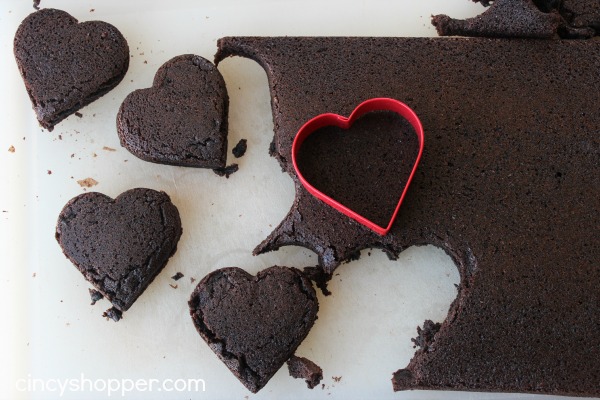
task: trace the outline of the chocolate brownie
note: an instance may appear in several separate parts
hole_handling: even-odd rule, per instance
[[[464,20],[453,19],[446,15],[437,15],[432,18],[432,22],[440,36],[451,36],[455,35],[462,36],[509,37],[550,38],[556,36],[561,19],[558,13],[544,13],[538,9],[532,0],[495,0],[489,9],[478,16]]]
[[[224,80],[219,72],[211,62],[197,55],[188,54],[175,57],[160,67],[156,74],[151,88],[137,90],[128,95],[121,105],[117,118],[117,128],[122,146],[141,159],[151,162],[190,167],[215,168],[225,167],[227,152],[228,106],[229,102]]]
[[[466,38],[239,38],[221,38],[216,61],[235,54],[257,60],[266,70],[271,91],[275,134],[271,151],[296,184],[296,199],[284,220],[255,251],[260,253],[288,245],[301,245],[317,252],[321,267],[330,274],[341,262],[353,259],[362,248],[383,248],[392,258],[409,246],[431,244],[444,249],[455,262],[461,278],[457,299],[452,303],[447,318],[406,367],[395,375],[394,388],[518,392],[600,396],[600,291],[600,240],[600,144],[600,115],[596,110],[600,100],[600,41]],[[329,112],[347,116],[360,102],[372,97],[391,97],[405,102],[417,113],[425,129],[425,151],[395,223],[387,236],[379,236],[313,197],[298,182],[291,164],[291,144],[299,128],[314,115]]]
[[[294,355],[287,362],[289,375],[297,379],[305,379],[308,388],[312,389],[318,385],[323,378],[323,372],[321,368],[313,362],[303,357],[298,357]]]
[[[517,37],[548,38],[558,36],[565,38],[589,38],[600,34],[600,2],[596,0],[497,0],[490,4],[490,1],[472,0],[491,7],[479,16],[463,20],[453,19],[446,15],[437,15],[432,18],[432,22],[441,36],[450,36]]]
[[[307,335],[317,317],[318,301],[310,281],[298,269],[275,266],[259,272],[255,278],[240,268],[225,268],[214,271],[201,280],[192,294],[189,303],[191,317],[199,334],[222,361],[241,382],[253,393],[258,392],[293,354],[299,345]]]
[[[297,167],[304,177],[313,187],[378,225],[384,227],[388,225],[411,173],[419,151],[419,142],[415,130],[405,118],[391,111],[372,111],[357,119],[348,130],[334,126],[326,126],[317,130],[305,139],[297,154]],[[359,187],[361,191],[352,190]]]
[[[95,192],[84,193],[70,200],[64,207],[59,216],[55,236],[65,255],[97,290],[113,304],[115,310],[105,313],[111,318],[119,312],[127,311],[163,268],[176,250],[177,244],[182,232],[179,212],[166,193],[148,189],[139,188],[125,191],[114,200],[103,194]]]
[[[64,11],[53,9],[42,9],[31,14],[23,20],[14,36],[14,55],[40,125],[50,131],[62,120],[108,92],[120,82],[127,71],[129,63],[129,50],[126,40],[115,27],[105,22],[93,21],[80,23],[73,17]]]

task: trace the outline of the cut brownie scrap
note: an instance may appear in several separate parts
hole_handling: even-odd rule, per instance
[[[445,15],[437,15],[431,19],[440,36],[449,36],[454,35],[463,36],[508,37],[557,37],[575,39],[586,39],[600,34],[600,1],[596,0],[499,0],[495,1],[473,0],[491,8],[477,17],[464,20],[453,19]]]
[[[547,38],[557,37],[557,33],[561,19],[557,12],[545,13],[539,10],[531,0],[495,0],[491,6],[479,16],[463,20],[454,19],[446,15],[437,15],[432,18],[432,22],[440,36],[471,36],[494,37]]]
[[[312,389],[318,385],[323,378],[323,372],[321,368],[313,362],[303,357],[298,357],[294,355],[287,362],[289,374],[294,378],[299,379],[305,379],[308,388]]]
[[[237,158],[238,158],[242,157],[245,153],[247,149],[247,140],[245,139],[241,139],[232,150],[232,154]]]

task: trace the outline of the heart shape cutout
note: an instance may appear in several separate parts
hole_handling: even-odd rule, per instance
[[[202,279],[192,294],[189,303],[191,317],[198,332],[213,351],[240,381],[253,393],[257,393],[294,353],[297,348],[307,335],[317,317],[318,299],[309,279],[301,272],[294,268],[275,266],[261,271],[254,277],[240,268],[225,268],[214,271]]]
[[[151,88],[137,90],[128,95],[121,106],[117,118],[117,128],[122,146],[139,158],[151,162],[191,167],[214,168],[223,168],[226,162],[227,146],[227,133],[228,97],[224,81],[220,73],[212,63],[199,56],[188,54],[173,58],[161,66],[156,74]]]
[[[115,27],[105,22],[91,21],[82,23],[64,11],[53,9],[43,9],[28,15],[19,26],[14,39],[14,53],[16,61],[40,125],[50,131],[58,123],[81,108],[105,94],[117,85],[123,78],[129,67],[129,50],[126,40]]]
[[[374,98],[359,104],[348,118],[332,113],[318,115],[303,125],[297,133],[292,146],[292,163],[302,185],[315,197],[381,235],[388,233],[397,215],[419,163],[424,147],[424,132],[417,115],[404,103],[390,98]]]
[[[163,268],[176,250],[177,244],[182,232],[179,212],[166,193],[144,188],[138,188],[124,192],[114,200],[103,194],[95,192],[85,193],[70,200],[59,214],[55,236],[65,255],[94,287],[111,302],[119,312],[127,311]]]

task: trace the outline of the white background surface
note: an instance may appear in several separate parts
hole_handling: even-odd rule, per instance
[[[336,399],[367,398],[413,399],[500,399],[535,398],[539,396],[445,392],[392,392],[391,373],[406,366],[414,352],[410,339],[424,319],[443,320],[456,293],[454,286],[459,280],[455,266],[443,252],[432,247],[408,249],[393,263],[379,251],[363,252],[362,260],[340,267],[329,287],[334,295],[320,298],[319,319],[296,353],[317,362],[324,369],[324,385],[308,391],[303,380],[291,379],[285,365],[259,394],[253,396],[234,377],[196,333],[188,313],[187,301],[194,286],[189,277],[199,280],[217,267],[238,266],[254,273],[273,264],[300,267],[316,264],[316,254],[300,248],[288,248],[255,258],[250,252],[284,218],[294,198],[292,181],[267,154],[273,132],[266,77],[259,65],[247,59],[228,59],[220,65],[230,95],[230,150],[240,138],[248,138],[248,152],[239,160],[240,170],[228,179],[217,177],[212,171],[144,163],[120,147],[114,121],[120,102],[133,90],[150,86],[158,66],[177,55],[193,52],[212,60],[219,37],[237,35],[435,36],[428,16],[444,12],[460,18],[477,14],[482,8],[467,0],[421,1],[300,1],[96,0],[92,1],[42,0],[42,7],[61,8],[82,21],[100,19],[117,26],[128,40],[132,57],[128,73],[119,87],[81,111],[83,118],[69,117],[50,133],[39,128],[14,60],[11,43],[19,23],[33,10],[29,0],[2,0],[0,7],[0,107],[2,111],[0,139],[0,221],[2,321],[0,398],[59,398],[59,392],[46,390],[20,391],[16,388],[34,380],[101,379],[204,379],[205,392],[128,392],[124,398],[259,399],[279,398]],[[180,210],[184,232],[175,254],[163,271],[118,324],[100,316],[110,305],[105,299],[90,307],[89,285],[64,256],[53,237],[56,219],[65,202],[84,191],[76,181],[90,177],[100,182],[92,189],[113,197],[130,188],[145,187],[166,191]],[[66,392],[61,398],[108,398],[106,391]],[[170,277],[179,271],[185,275],[173,290]],[[110,398],[122,398],[119,392]]]

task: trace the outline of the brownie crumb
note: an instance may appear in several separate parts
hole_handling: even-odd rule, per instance
[[[47,170],[47,174],[50,175],[52,174],[52,171],[51,170]]]
[[[429,348],[433,343],[435,334],[439,331],[441,327],[441,323],[435,323],[430,320],[425,320],[423,327],[417,327],[417,332],[418,336],[410,340],[416,345],[412,346],[415,348],[418,347],[422,348],[423,352],[428,352]]]
[[[92,178],[85,178],[87,179],[79,180],[76,182],[82,187],[86,188],[90,188],[98,184],[98,182]]]
[[[197,280],[195,278],[191,277],[190,278],[190,283],[194,284],[193,283]]]
[[[84,116],[79,112],[76,112],[73,114],[79,118],[81,118]]]
[[[12,144],[8,149],[9,152],[14,153],[15,153],[16,150],[14,146]]]
[[[108,151],[115,152],[116,150],[116,149],[106,146],[105,147],[104,145],[103,150]]]
[[[304,379],[307,384],[308,388],[312,389],[318,385],[323,378],[322,369],[313,362],[303,357],[298,357],[294,355],[287,362],[289,373],[293,378],[300,379],[298,378]]]
[[[414,377],[411,371],[407,369],[400,369],[394,373],[392,378],[392,382],[394,391],[399,391],[408,386],[413,380],[414,382]]]
[[[37,275],[35,271],[32,275],[32,278],[35,278]]]
[[[173,285],[174,284],[170,284],[168,285],[174,289],[177,289],[178,287],[178,285],[177,284]]]
[[[241,139],[232,150],[233,155],[237,158],[241,158],[245,153],[247,149],[247,140],[245,139]]]
[[[40,10],[40,4],[41,0],[33,0],[33,8],[37,10]]]
[[[326,273],[322,268],[318,266],[312,267],[305,267],[303,270],[304,274],[312,281],[313,281],[323,294],[323,295],[327,296],[331,294],[327,287],[328,282],[332,279],[332,275]]]
[[[91,8],[93,9],[90,9],[89,13],[90,11],[90,13],[95,12],[95,9]]]
[[[101,300],[104,296],[99,291],[90,288],[89,291],[91,299],[91,305],[95,305],[97,301]]]
[[[177,281],[183,277],[184,277],[184,274],[180,273],[182,272],[178,272],[173,276],[170,278],[176,281]]]
[[[238,164],[235,163],[228,166],[214,169],[213,170],[216,174],[220,176],[224,176],[228,179],[230,175],[238,171],[239,167]]]
[[[332,379],[337,383],[341,381],[342,377],[340,375],[339,377],[333,376]]]
[[[116,308],[115,307],[111,307],[111,308],[107,310],[103,313],[103,317],[108,318],[106,319],[111,319],[116,322],[117,322],[122,319],[122,312]]]

